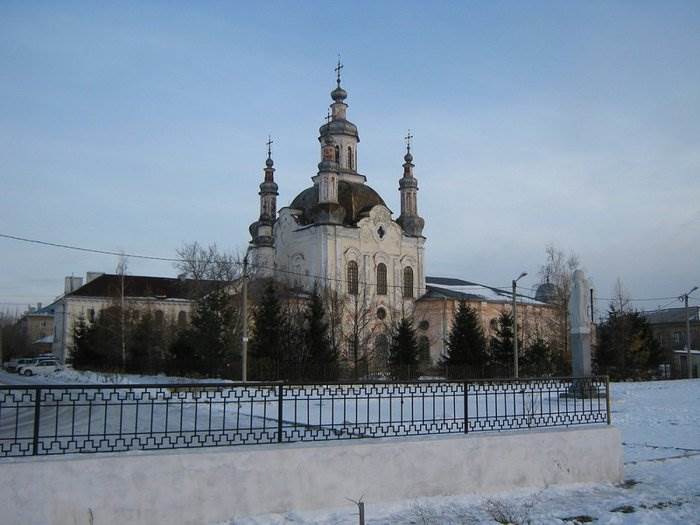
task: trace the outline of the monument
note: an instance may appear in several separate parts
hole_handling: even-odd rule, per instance
[[[582,270],[576,270],[572,277],[572,284],[568,307],[569,311],[572,359],[572,375],[576,378],[591,377],[591,325],[589,295],[589,288],[588,283]]]
[[[566,397],[589,398],[598,395],[597,388],[593,386],[591,379],[591,322],[589,296],[589,285],[582,270],[576,270],[572,277],[571,292],[568,305],[570,328],[570,333],[572,360],[572,376],[574,380]]]

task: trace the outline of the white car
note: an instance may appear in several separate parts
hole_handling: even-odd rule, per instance
[[[18,374],[26,376],[31,376],[36,374],[40,374],[42,375],[63,370],[63,366],[55,359],[41,359],[29,364],[20,366],[17,370]]]

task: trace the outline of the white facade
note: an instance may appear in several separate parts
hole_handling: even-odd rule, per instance
[[[388,326],[397,315],[412,314],[416,299],[425,293],[423,220],[418,214],[417,197],[418,185],[414,176],[410,144],[404,157],[403,176],[399,178],[400,194],[395,197],[401,204],[401,216],[396,220],[381,197],[366,182],[368,178],[357,171],[359,134],[355,125],[347,120],[346,91],[339,85],[330,93],[333,100],[328,122],[319,129],[321,151],[317,174],[311,177],[313,185],[300,193],[289,206],[283,208],[276,214],[277,185],[274,181],[273,161],[268,150],[264,180],[260,187],[260,219],[249,227],[252,238],[249,253],[253,268],[258,276],[274,278],[304,290],[333,290],[348,303],[360,300],[363,308],[377,314],[366,326],[369,331],[374,332]]]
[[[101,274],[97,277],[89,278],[83,287],[81,281],[77,288],[66,286],[66,293],[50,306],[54,313],[54,330],[52,351],[56,357],[64,363],[69,359],[73,343],[73,334],[75,325],[81,317],[88,324],[94,321],[104,309],[121,305],[121,297],[114,294],[112,288],[109,293],[93,293],[106,290],[104,286],[98,286],[101,280],[113,280],[119,276]],[[169,296],[163,292],[163,283],[182,282],[176,279],[126,276],[126,294],[124,298],[124,307],[141,313],[150,312],[159,323],[184,325],[190,322],[194,301],[189,298]],[[152,286],[142,287],[138,293],[130,293],[132,280],[152,282]],[[148,289],[153,290],[152,294],[142,293]]]

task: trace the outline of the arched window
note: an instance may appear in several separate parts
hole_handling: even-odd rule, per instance
[[[156,310],[155,313],[155,322],[158,324],[163,324],[164,322],[164,314],[162,310]]]
[[[404,298],[413,298],[414,294],[413,293],[413,271],[411,267],[405,267],[403,274],[403,294]]]
[[[182,328],[186,326],[187,322],[187,312],[181,310],[178,314],[178,327]]]
[[[348,293],[352,295],[358,295],[358,264],[354,261],[350,261],[347,266],[347,281]]]
[[[338,145],[336,145],[335,148],[335,161],[336,163],[340,163],[340,149]]]
[[[378,263],[376,272],[377,286],[377,295],[387,295],[387,266],[383,263]]]
[[[348,145],[347,152],[347,162],[348,168],[352,170],[353,168],[353,153],[352,148]]]

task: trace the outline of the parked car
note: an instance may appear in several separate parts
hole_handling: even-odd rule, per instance
[[[17,372],[19,367],[25,365],[34,363],[37,359],[33,357],[24,357],[22,358],[14,358],[4,363],[3,367],[6,371],[11,372]]]
[[[55,359],[37,359],[36,361],[19,367],[17,371],[19,375],[30,376],[38,374],[43,375],[63,370],[63,366]]]

